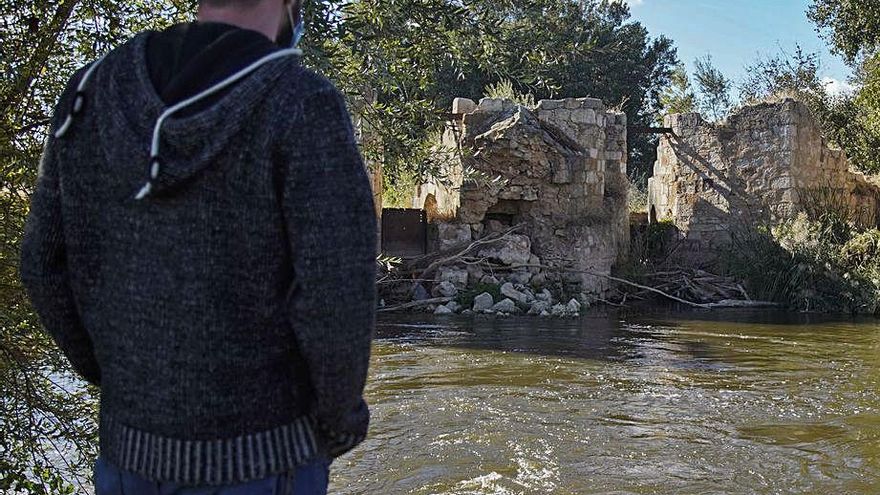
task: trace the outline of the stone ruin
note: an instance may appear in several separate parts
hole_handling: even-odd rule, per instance
[[[698,113],[666,116],[665,124],[674,134],[662,137],[658,150],[658,159],[648,186],[649,215],[652,221],[671,221],[679,232],[683,259],[695,262],[709,261],[730,238],[732,232],[744,226],[773,225],[819,206],[816,201],[834,201],[847,211],[851,218],[866,226],[876,226],[880,217],[880,188],[862,174],[851,170],[842,151],[829,148],[809,110],[804,104],[792,99],[747,106],[720,124],[706,123]]]
[[[461,264],[442,267],[439,278],[462,288],[480,283],[510,282],[537,287],[546,287],[589,300],[602,297],[611,286],[607,278],[615,264],[625,259],[629,249],[629,229],[626,131],[627,121],[624,113],[606,109],[601,100],[587,98],[539,101],[534,110],[503,99],[482,99],[479,104],[460,98],[453,103],[453,118],[448,124],[441,146],[447,158],[442,180],[420,185],[413,207],[426,209],[437,233],[436,248],[443,251],[519,225],[523,227],[504,242],[484,248],[475,255],[509,269],[490,272],[486,266]]]

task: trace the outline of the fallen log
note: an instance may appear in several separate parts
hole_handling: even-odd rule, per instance
[[[377,309],[380,313],[401,311],[411,309],[427,306],[434,304],[443,304],[448,303],[454,299],[450,297],[443,297],[411,302],[384,308]]]

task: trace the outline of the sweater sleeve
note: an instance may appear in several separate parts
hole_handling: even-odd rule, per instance
[[[369,180],[355,140],[351,122],[341,95],[331,87],[303,100],[301,119],[297,119],[287,141],[286,168],[282,200],[293,261],[293,282],[288,298],[291,324],[300,350],[307,363],[316,400],[312,412],[321,430],[329,440],[328,451],[335,457],[351,449],[366,437],[370,413],[362,397],[366,380],[375,321],[377,224]]]
[[[47,140],[40,163],[36,187],[32,194],[29,214],[26,223],[21,248],[20,275],[35,310],[45,328],[69,360],[74,370],[90,383],[100,386],[100,368],[94,354],[92,341],[81,321],[69,281],[64,239],[61,204],[60,185],[54,148],[56,141],[51,135]]]

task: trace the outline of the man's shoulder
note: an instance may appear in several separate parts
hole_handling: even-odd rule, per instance
[[[342,93],[332,81],[325,76],[305,67],[298,66],[298,70],[287,71],[280,87],[285,96],[297,102],[301,102],[317,95],[326,95],[336,98],[343,98]]]

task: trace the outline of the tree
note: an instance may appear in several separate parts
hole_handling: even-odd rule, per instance
[[[845,150],[851,162],[861,170],[872,173],[880,173],[880,157],[876,154],[880,146],[880,77],[880,0],[814,0],[807,14],[830,42],[834,51],[843,55],[855,69],[860,88],[854,96],[844,96],[833,101],[824,117],[827,135]]]
[[[807,53],[798,45],[793,53],[789,54],[782,50],[777,55],[766,58],[761,58],[746,66],[745,71],[747,75],[745,80],[740,86],[740,98],[743,103],[751,103],[775,96],[786,95],[800,99],[808,103],[816,103],[826,98],[825,87],[819,76],[820,62],[818,53]]]
[[[692,87],[690,81],[686,68],[683,64],[677,64],[670,79],[670,83],[661,95],[660,102],[666,114],[679,114],[696,112],[697,108],[697,99]]]
[[[0,311],[0,492],[39,494],[85,493],[97,447],[96,434],[97,391],[85,388],[72,377],[68,364],[40,325],[19,282],[17,271],[21,236],[49,116],[61,89],[75,69],[144,27],[160,27],[183,17],[192,6],[187,0],[118,2],[106,0],[61,0],[54,2],[27,2],[19,0],[0,0],[0,180],[0,293],[3,303]]]
[[[820,32],[824,32],[834,49],[852,63],[861,55],[867,57],[875,53],[880,43],[880,0],[814,0],[808,12],[808,16],[816,25]]]
[[[449,69],[440,75],[448,103],[455,96],[481,98],[484,87],[505,80],[512,81],[519,93],[532,94],[537,99],[593,96],[626,112],[631,126],[649,126],[663,108],[660,95],[669,82],[678,57],[671,41],[665,37],[651,38],[643,25],[630,20],[629,9],[624,2],[551,0],[503,0],[467,3],[470,17],[479,21],[466,23],[455,38],[463,48]],[[637,182],[645,182],[655,160],[656,140],[652,135],[630,133],[629,138],[629,169],[631,178]]]
[[[731,108],[731,99],[732,83],[713,65],[711,56],[707,54],[704,58],[695,60],[695,78],[697,82],[699,93],[699,107],[716,121],[720,121],[727,115]]]

